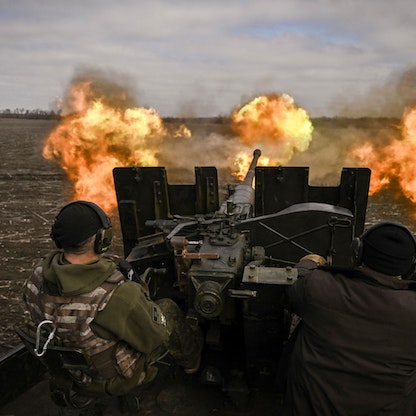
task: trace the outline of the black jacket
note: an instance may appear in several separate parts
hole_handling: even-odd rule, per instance
[[[331,415],[416,416],[416,292],[411,288],[414,283],[384,275],[364,267],[348,273],[335,272],[316,268],[316,264],[310,260],[303,260],[296,266],[299,271],[299,279],[287,292],[293,311],[303,319],[289,362],[288,380],[283,415],[296,415],[300,416],[317,415],[322,416]]]

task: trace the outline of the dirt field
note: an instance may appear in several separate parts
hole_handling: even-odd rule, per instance
[[[33,264],[34,259],[46,251],[50,246],[48,235],[48,224],[53,217],[57,207],[64,202],[63,175],[58,166],[45,162],[41,154],[42,137],[55,126],[57,121],[0,119],[1,162],[0,167],[0,206],[1,214],[0,257],[1,261],[0,274],[0,308],[2,318],[0,340],[3,351],[16,343],[12,328],[22,313],[20,302],[22,284]]]
[[[0,180],[0,305],[1,320],[0,335],[0,355],[18,343],[13,330],[13,325],[22,318],[24,313],[21,303],[22,286],[36,261],[54,247],[49,237],[50,225],[58,209],[71,198],[72,187],[65,177],[60,167],[42,157],[42,141],[58,122],[54,120],[30,120],[0,119],[0,143],[1,147]],[[367,137],[376,136],[385,136],[392,128],[391,120],[336,120],[322,119],[314,125],[316,139],[310,150],[296,160],[298,164],[314,165],[313,151],[328,152],[328,164],[333,163],[333,154],[337,154],[337,149],[348,137],[363,134]],[[415,207],[404,198],[392,199],[392,193],[385,192],[370,198],[366,221],[373,223],[381,219],[402,221],[412,229],[416,231],[416,223],[414,215]],[[115,232],[112,254],[121,255],[122,251],[120,234],[118,228],[117,218],[112,218]],[[328,137],[334,138],[330,143]],[[195,120],[193,128],[197,127]]]

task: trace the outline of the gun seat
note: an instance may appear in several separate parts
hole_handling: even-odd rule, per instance
[[[83,391],[76,386],[71,375],[70,370],[84,370],[89,367],[88,357],[80,350],[49,344],[45,352],[41,357],[35,354],[36,342],[35,338],[21,327],[15,326],[14,330],[30,353],[39,359],[45,366],[49,372],[51,377],[50,382],[50,391],[51,397],[55,404],[62,407],[69,407],[77,409],[85,408],[97,400],[98,396],[91,395]]]

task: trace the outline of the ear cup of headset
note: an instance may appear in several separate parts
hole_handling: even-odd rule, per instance
[[[54,241],[55,245],[58,249],[62,249],[62,246],[61,245],[57,239],[54,233],[53,228],[52,226],[52,230],[50,234],[51,239]]]
[[[94,244],[94,249],[95,253],[100,254],[101,254],[108,250],[111,244],[112,240],[112,230],[111,226],[107,228],[102,228],[97,231]]]
[[[62,246],[57,237],[55,231],[56,221],[58,217],[58,215],[63,211],[61,210],[56,217],[54,222],[52,225],[50,235],[51,239],[54,241],[55,245],[58,249],[62,249]]]
[[[353,260],[353,264],[356,266],[360,266],[362,263],[363,246],[362,241],[360,237],[355,237],[352,241],[351,245]]]
[[[98,231],[97,229],[94,245],[94,250],[96,254],[101,254],[108,250],[111,244],[112,240],[112,228],[110,219],[100,207],[94,203],[87,201],[78,201],[78,203],[82,203],[88,206],[94,210],[99,217],[101,221],[102,227]]]

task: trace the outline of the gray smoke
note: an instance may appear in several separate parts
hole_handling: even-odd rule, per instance
[[[416,104],[416,66],[405,70],[394,72],[384,84],[375,84],[369,87],[369,89],[361,94],[349,96],[339,96],[331,102],[331,107],[336,114],[343,117],[401,117],[405,107]]]

